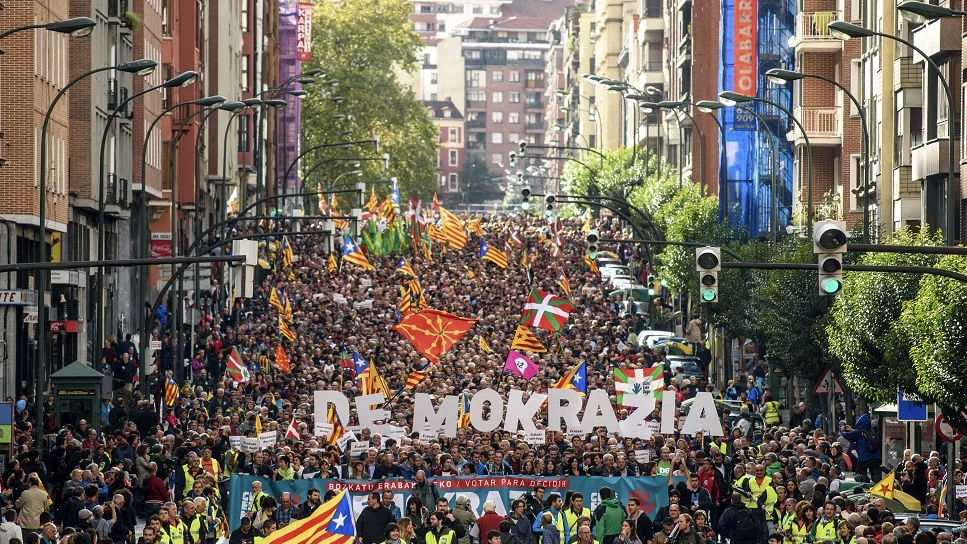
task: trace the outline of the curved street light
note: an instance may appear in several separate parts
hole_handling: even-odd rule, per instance
[[[91,34],[96,23],[93,19],[86,17],[78,17],[59,21],[23,26],[15,28],[0,34],[0,40],[17,32],[35,29],[44,29],[54,32],[68,34],[73,37],[85,37]]]

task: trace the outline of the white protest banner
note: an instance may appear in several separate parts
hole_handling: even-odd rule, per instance
[[[337,303],[338,304],[348,304],[348,301],[345,296],[342,295],[338,293],[333,293],[332,297],[333,301]]]
[[[277,442],[277,431],[267,431],[258,435],[258,444],[261,449],[267,449],[273,447]]]
[[[242,441],[244,437],[240,435],[236,436],[229,436],[230,441],[230,445],[231,449],[237,451],[241,451],[242,447]]]
[[[350,455],[353,457],[357,457],[362,454],[366,453],[370,445],[369,441],[356,441],[351,444],[350,449]]]
[[[426,443],[430,442],[437,441],[440,435],[436,432],[425,430],[420,432],[419,439],[421,443]]]
[[[368,299],[363,301],[353,303],[353,309],[372,309],[374,301],[372,299]]]
[[[324,422],[317,422],[314,426],[314,436],[321,437],[328,437],[332,435],[333,429],[333,424]]]
[[[961,498],[967,497],[967,485],[957,485],[955,490],[956,494],[956,498],[960,499]]]
[[[342,451],[346,451],[346,446],[350,440],[356,440],[355,435],[349,432],[347,432],[337,440],[337,445]]]
[[[241,444],[242,451],[249,452],[256,452],[260,451],[259,444],[259,439],[255,437],[244,437],[242,440],[242,446]]]
[[[650,462],[650,455],[648,450],[635,450],[635,460],[637,463],[644,464]]]
[[[315,293],[317,294],[313,294],[312,297],[313,300],[322,299],[326,296],[325,295],[324,293]]]
[[[546,431],[541,429],[540,430],[530,431],[526,431],[525,437],[525,441],[530,445],[544,445],[546,441]]]

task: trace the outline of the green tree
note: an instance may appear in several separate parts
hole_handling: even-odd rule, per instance
[[[765,308],[762,292],[769,279],[768,272],[764,270],[742,269],[727,269],[719,272],[719,302],[707,306],[706,311],[709,322],[723,328],[730,336],[751,338],[757,341],[762,341],[764,336],[760,328],[760,317]],[[722,244],[739,256],[741,262],[768,262],[773,260],[773,249],[770,244],[754,238],[743,238],[734,234]],[[732,260],[724,255],[722,260]]]
[[[660,208],[653,215],[655,222],[662,226],[666,240],[681,242],[704,242],[713,245],[719,240],[719,228],[717,222],[718,199],[714,197],[701,198],[698,184],[688,183]],[[656,257],[660,264],[661,278],[665,280],[670,289],[675,293],[685,292],[698,293],[698,275],[695,269],[695,248],[668,245]]]
[[[461,193],[465,203],[481,204],[487,201],[501,200],[504,194],[499,187],[499,177],[495,179],[494,175],[490,173],[486,163],[479,156],[470,156],[464,164],[460,177]]]
[[[915,372],[906,371],[915,376],[917,390],[925,400],[950,408],[963,408],[967,403],[967,284],[956,279],[932,275],[924,275],[920,281],[918,295],[904,304],[900,320],[899,335],[903,344],[911,346],[909,352]],[[960,256],[947,256],[939,261],[936,267],[967,274],[967,258]]]
[[[392,176],[397,178],[402,196],[415,194],[427,199],[435,189],[438,132],[423,106],[399,80],[398,71],[411,72],[416,69],[416,58],[423,45],[408,18],[412,8],[409,4],[395,0],[344,0],[340,2],[316,2],[313,35],[313,60],[303,66],[304,72],[318,67],[326,71],[325,80],[338,80],[338,88],[321,82],[307,88],[310,92],[302,101],[303,148],[350,139],[364,140],[377,135],[381,138],[380,153],[391,153],[390,172],[384,172],[381,161],[363,161],[364,180],[385,179]],[[328,148],[324,157],[378,156],[370,146],[358,146],[351,150]],[[332,178],[350,168],[345,161],[323,169]],[[335,95],[345,100],[338,104],[330,99]],[[353,131],[351,136],[342,135],[349,130]]]
[[[895,400],[898,388],[913,393],[919,393],[913,359],[910,355],[913,318],[908,318],[907,331],[902,330],[898,322],[905,304],[918,297],[920,289],[920,277],[914,274],[849,272],[844,276],[844,289],[833,305],[827,332],[830,353],[841,363],[845,380],[854,391],[867,399],[887,402]],[[900,265],[933,266],[940,260],[936,255],[879,253],[867,253],[858,261],[865,265]],[[943,238],[938,234],[929,234],[924,231],[915,234],[905,229],[895,232],[888,243],[911,246],[940,245]]]
[[[763,310],[760,316],[759,325],[770,362],[778,365],[789,375],[796,374],[809,379],[818,378],[824,369],[832,365],[834,361],[828,351],[826,329],[831,319],[829,311],[833,299],[819,295],[815,272],[800,270],[777,270],[768,273],[768,279],[762,289]],[[775,248],[775,262],[812,263],[817,260],[810,240],[788,237]]]

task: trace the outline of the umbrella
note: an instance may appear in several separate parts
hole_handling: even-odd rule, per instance
[[[609,299],[616,300],[625,298],[630,296],[633,301],[640,302],[648,302],[651,300],[652,296],[647,288],[639,287],[627,288],[615,290],[608,294]]]

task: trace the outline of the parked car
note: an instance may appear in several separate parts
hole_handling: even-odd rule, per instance
[[[633,276],[633,274],[629,267],[618,264],[610,264],[599,268],[602,278],[607,278],[618,275],[619,276]]]
[[[661,338],[674,337],[674,333],[662,330],[643,330],[637,334],[638,344],[641,346],[651,347],[653,344],[655,339]]]

